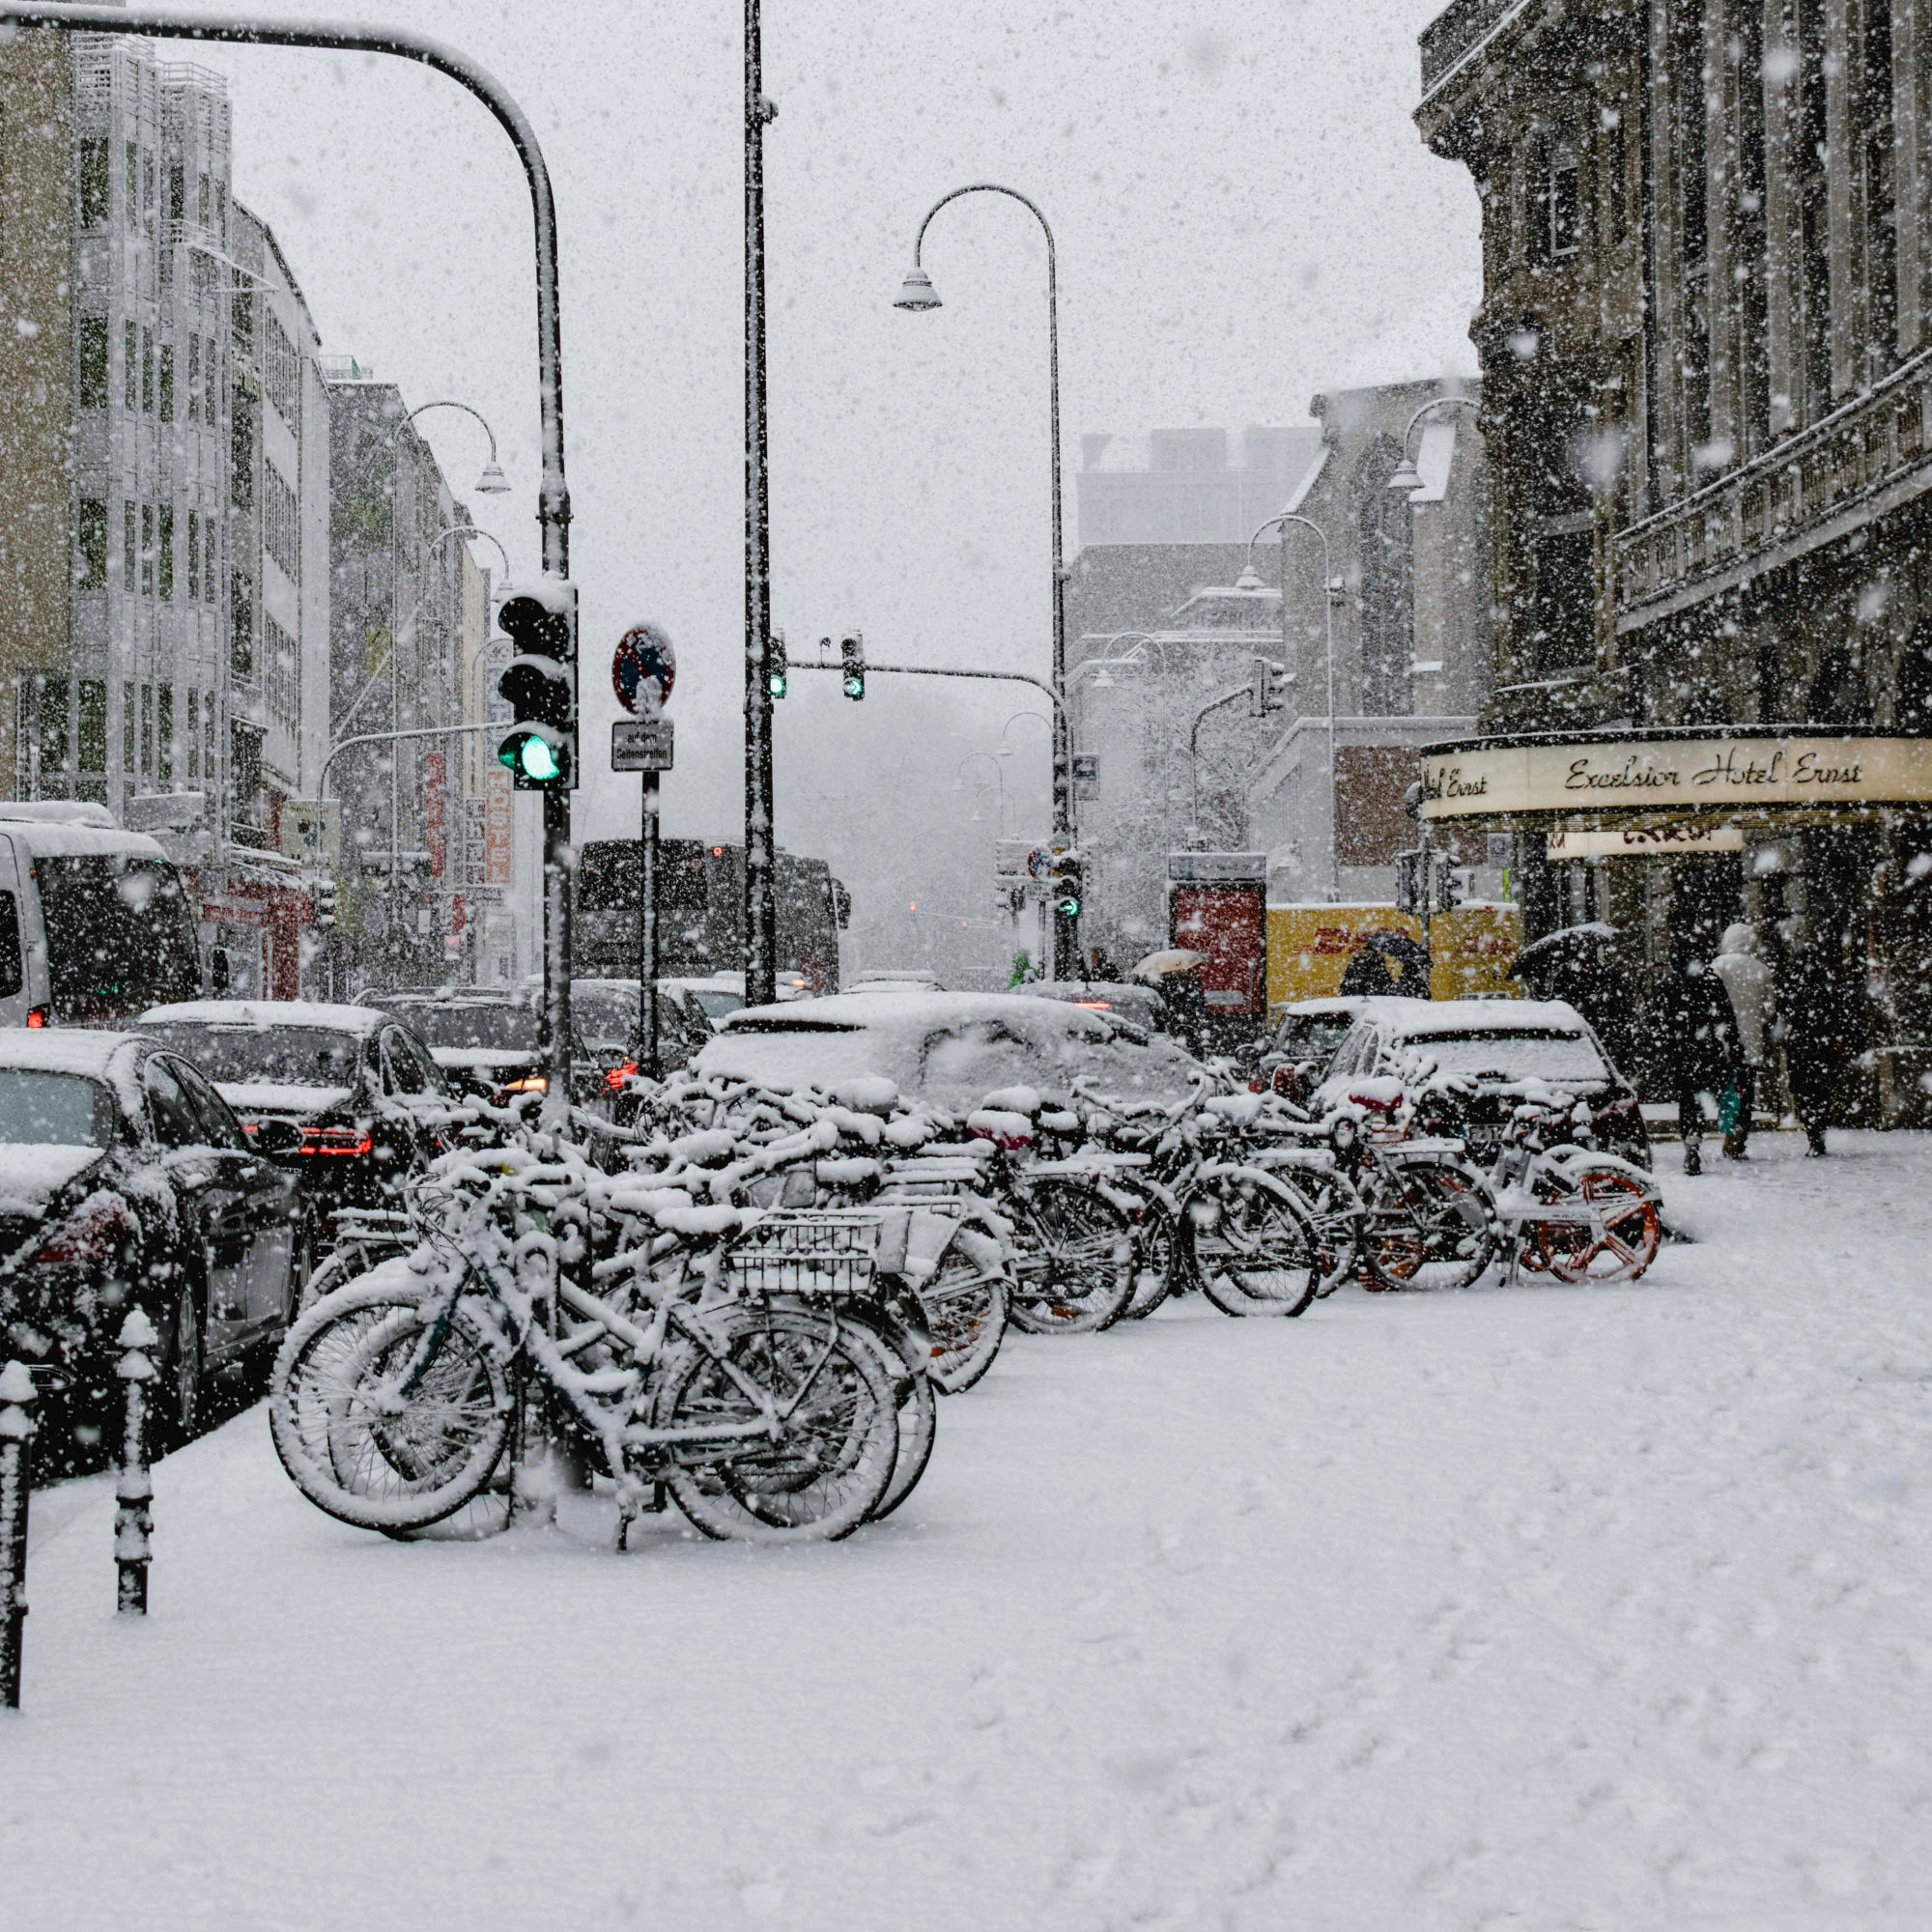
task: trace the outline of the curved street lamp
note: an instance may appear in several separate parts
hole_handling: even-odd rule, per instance
[[[1460,407],[1475,412],[1480,422],[1480,405],[1474,398],[1459,394],[1439,396],[1424,403],[1412,415],[1404,433],[1401,464],[1388,479],[1385,488],[1407,497],[1425,485],[1409,452],[1409,445],[1415,429],[1425,416],[1436,410]]]
[[[912,312],[926,312],[943,305],[922,260],[923,242],[931,221],[943,207],[966,195],[984,192],[1006,196],[1028,210],[1039,223],[1046,241],[1047,262],[1051,538],[1052,653],[1051,683],[1058,693],[1065,689],[1065,569],[1063,559],[1063,503],[1058,346],[1056,243],[1051,226],[1040,208],[1025,194],[1000,184],[981,182],[961,186],[941,197],[925,214],[916,235],[913,262],[903,280],[894,306]],[[1070,738],[1064,707],[1056,706],[1053,722],[1053,824],[1055,833],[1072,839]],[[1077,921],[1056,913],[1054,919],[1054,978],[1068,978],[1077,953]]]

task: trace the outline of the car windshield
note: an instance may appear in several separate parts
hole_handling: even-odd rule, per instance
[[[1291,1014],[1284,1019],[1277,1036],[1276,1050],[1296,1060],[1325,1060],[1332,1055],[1353,1024],[1353,1015],[1343,1011],[1310,1014]]]
[[[458,1049],[531,1055],[537,1048],[537,1016],[532,1007],[524,1003],[495,1002],[470,1005],[397,1002],[384,1008],[411,1026],[432,1048]]]
[[[0,1144],[106,1147],[111,1144],[112,1101],[105,1089],[86,1076],[69,1073],[0,1067]]]
[[[1430,1059],[1438,1072],[1499,1076],[1507,1081],[1533,1078],[1553,1082],[1575,1081],[1603,1082],[1612,1077],[1593,1040],[1578,1032],[1557,1029],[1517,1029],[1502,1027],[1406,1036],[1397,1049]]]
[[[728,989],[696,988],[694,994],[707,1018],[716,1021],[743,1008],[746,1003],[743,995]]]
[[[123,853],[43,856],[34,861],[46,934],[50,991],[57,1017],[70,1024],[99,1024],[167,1001],[194,998],[199,989],[200,965],[191,915],[174,866]]]
[[[639,1020],[639,989],[634,982],[574,981],[572,991],[574,1028],[582,1040],[591,1044],[621,1043],[629,1041]]]
[[[139,1030],[195,1064],[210,1079],[220,1085],[287,1085],[332,1089],[353,1088],[357,1080],[363,1042],[354,1034],[314,1027],[155,1022]]]

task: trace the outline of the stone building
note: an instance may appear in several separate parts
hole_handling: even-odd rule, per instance
[[[1483,303],[1475,324],[1492,473],[1492,561],[1498,612],[1489,742],[1430,762],[1433,816],[1512,827],[1522,837],[1531,927],[1608,915],[1639,971],[1708,948],[1717,928],[1742,912],[1797,945],[1829,950],[1881,1101],[1906,1106],[1932,1034],[1926,953],[1932,703],[1932,19],[1903,0],[1460,0],[1423,33],[1420,130],[1435,151],[1465,164],[1483,208]],[[1694,842],[1699,856],[1615,858],[1545,870],[1548,833],[1565,829],[1615,851]]]

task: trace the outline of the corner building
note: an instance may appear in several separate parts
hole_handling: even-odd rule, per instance
[[[1483,303],[1476,320],[1490,478],[1494,683],[1478,736],[1424,756],[1429,818],[1516,835],[1529,933],[1606,917],[1639,983],[1677,952],[1708,952],[1730,919],[1776,922],[1793,944],[1828,950],[1863,1056],[1839,1099],[1854,1118],[1918,1119],[1932,1044],[1932,16],[1915,0],[1457,0],[1422,35],[1421,135],[1436,153],[1465,164],[1483,208]]]

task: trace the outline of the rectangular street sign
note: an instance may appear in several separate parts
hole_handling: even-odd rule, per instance
[[[1204,852],[1190,851],[1169,853],[1169,877],[1172,881],[1236,883],[1264,882],[1266,876],[1268,856],[1263,852]]]
[[[611,766],[612,771],[662,772],[673,769],[673,726],[668,716],[615,720],[612,724]]]

